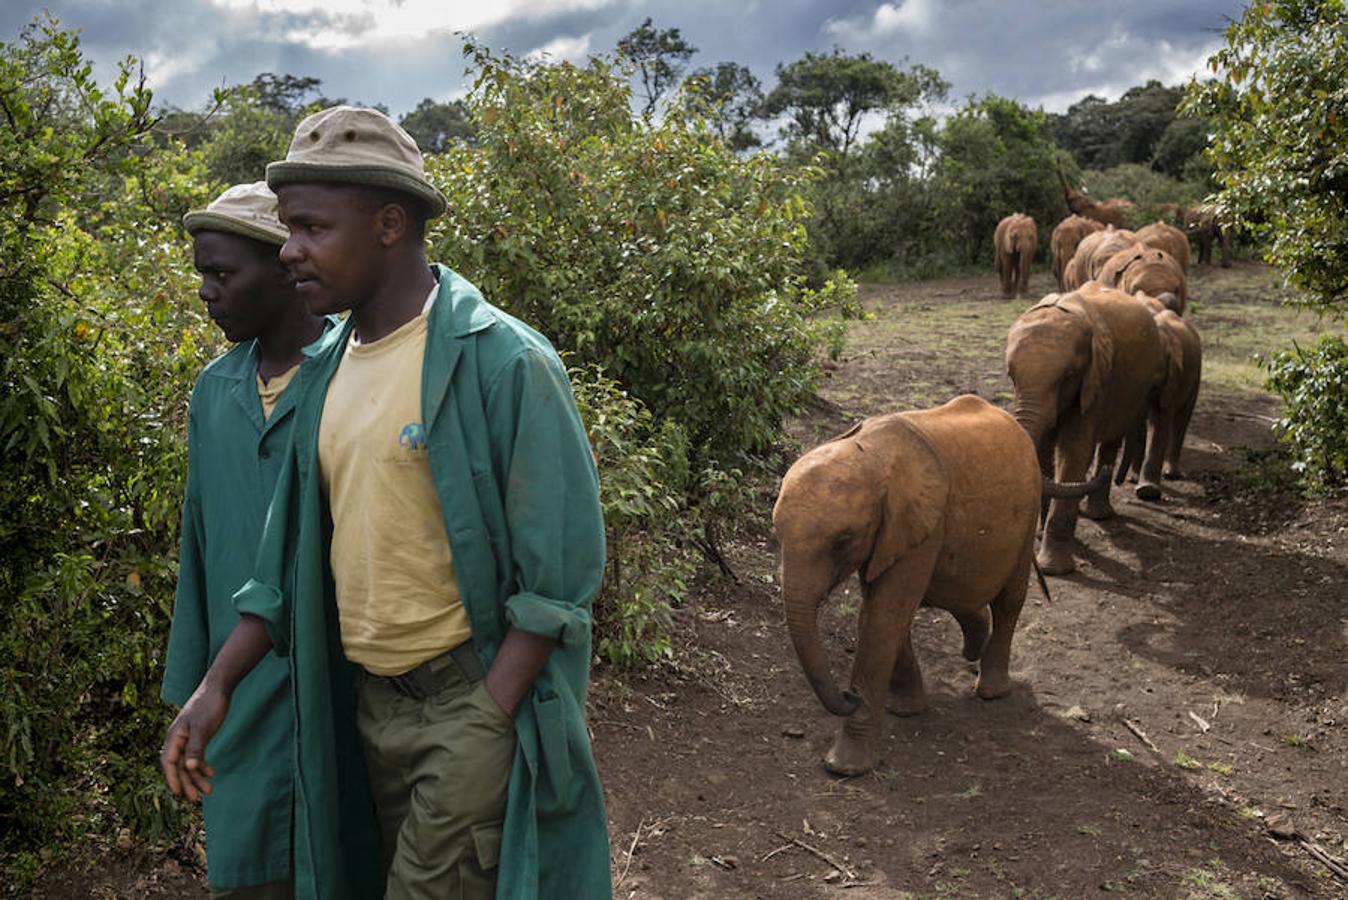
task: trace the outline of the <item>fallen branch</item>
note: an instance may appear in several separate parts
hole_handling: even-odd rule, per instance
[[[1202,733],[1206,734],[1210,730],[1211,726],[1209,723],[1192,711],[1188,711],[1189,718],[1194,721]]]
[[[848,881],[857,881],[854,873],[844,865],[823,851],[799,839],[781,832],[776,832],[777,836],[809,852],[843,874]]]
[[[1141,728],[1129,719],[1123,718],[1123,723],[1138,739],[1152,751],[1159,756],[1163,756],[1161,751],[1141,729]]]
[[[623,869],[619,877],[612,887],[616,890],[623,882],[628,874],[635,850],[638,845],[641,833],[646,824],[646,818],[643,816],[634,834],[632,842],[627,852]]]
[[[793,845],[789,843],[781,846],[771,851],[762,857],[760,858],[760,862],[765,862],[769,859],[788,849],[790,849]]]
[[[1331,855],[1317,844],[1302,835],[1298,834],[1299,843],[1318,861],[1324,865],[1331,873],[1341,880],[1348,882],[1348,867],[1341,861]]]

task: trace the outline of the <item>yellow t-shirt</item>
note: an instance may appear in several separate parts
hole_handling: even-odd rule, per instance
[[[299,363],[287,370],[264,381],[260,373],[256,375],[257,386],[264,415],[264,421],[269,419],[280,397],[293,378],[299,367]]]
[[[430,470],[421,405],[421,376],[427,326],[426,312],[379,340],[368,344],[349,343],[327,392],[319,432],[319,464],[333,519],[331,558],[343,645],[348,658],[377,675],[398,675],[470,638],[471,629],[461,600],[441,508]]]

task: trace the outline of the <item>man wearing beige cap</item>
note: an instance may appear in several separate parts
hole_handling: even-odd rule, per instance
[[[301,121],[286,159],[267,168],[290,237],[281,252],[310,311],[351,314],[306,362],[291,451],[272,503],[253,579],[234,596],[243,619],[262,622],[273,646],[292,657],[297,725],[296,876],[322,863],[301,850],[299,835],[322,828],[342,780],[311,754],[326,736],[326,719],[345,699],[330,677],[344,657],[357,664],[357,714],[379,818],[388,898],[481,897],[581,900],[611,896],[607,823],[584,718],[590,647],[590,603],[603,574],[604,536],[594,464],[563,366],[545,337],[485,302],[475,287],[446,267],[427,265],[423,239],[425,220],[444,212],[445,200],[425,178],[420,153],[408,134],[377,111],[337,106]],[[187,724],[186,767],[197,774],[210,719],[205,713]]]
[[[199,295],[213,321],[236,346],[204,368],[193,390],[189,410],[189,463],[182,522],[179,578],[161,696],[181,706],[199,691],[210,692],[204,678],[240,619],[230,597],[251,573],[267,509],[290,438],[296,391],[288,387],[302,359],[301,348],[317,339],[330,323],[308,311],[277,254],[288,233],[277,218],[276,197],[263,181],[231,187],[204,210],[188,213],[183,222],[194,239],[194,264],[201,277]],[[173,791],[203,801],[209,882],[214,896],[255,900],[292,897],[291,846],[293,787],[292,716],[288,662],[269,652],[231,695],[232,713],[211,745],[210,765],[216,780],[206,797],[173,766],[165,765],[164,774]]]

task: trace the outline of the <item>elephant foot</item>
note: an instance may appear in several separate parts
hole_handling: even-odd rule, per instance
[[[925,693],[920,691],[915,693],[892,693],[886,708],[890,713],[899,717],[909,717],[918,715],[926,711],[929,705]]]
[[[1064,547],[1045,545],[1040,548],[1036,555],[1036,561],[1041,571],[1046,575],[1067,575],[1075,570],[1075,562],[1069,549]]]
[[[863,774],[874,769],[879,762],[878,742],[858,740],[843,734],[836,741],[824,758],[824,765],[829,772],[842,776],[854,776]]]
[[[1139,499],[1152,502],[1161,500],[1162,495],[1162,491],[1160,486],[1153,482],[1140,482],[1135,488],[1135,494]]]
[[[985,700],[993,700],[1002,698],[1010,694],[1011,686],[1009,674],[1004,672],[998,673],[980,672],[976,690],[976,695]]]
[[[1091,520],[1098,521],[1108,519],[1116,515],[1115,510],[1107,497],[1098,501],[1093,497],[1089,497],[1081,510],[1081,515]]]
[[[1182,480],[1186,477],[1180,468],[1174,465],[1168,465],[1164,472],[1164,477],[1174,480]]]

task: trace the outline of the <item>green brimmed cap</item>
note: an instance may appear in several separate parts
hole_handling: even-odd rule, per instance
[[[422,155],[413,138],[400,126],[378,110],[348,106],[336,106],[311,115],[299,122],[285,160],[271,163],[266,168],[267,184],[274,190],[289,183],[336,182],[391,189],[411,195],[421,201],[429,217],[439,216],[447,207],[442,194],[426,180]]]
[[[288,230],[278,219],[277,198],[266,182],[234,185],[226,190],[203,210],[190,211],[183,218],[184,227],[194,236],[204,230],[228,232],[272,244],[282,245],[288,240]]]

